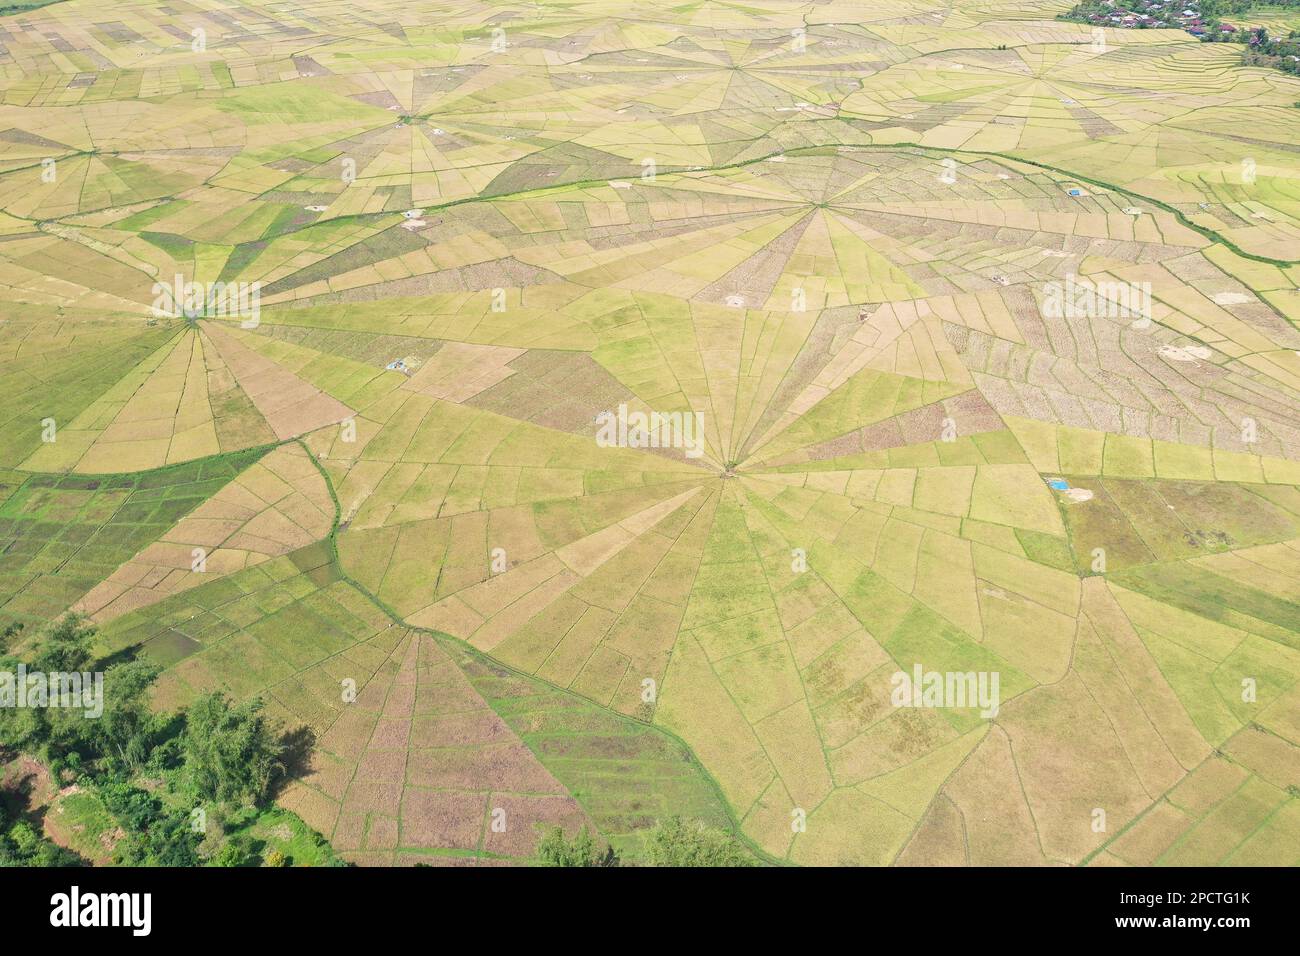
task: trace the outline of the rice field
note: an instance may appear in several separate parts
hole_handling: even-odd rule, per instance
[[[0,562],[0,621],[38,627],[73,606],[78,599],[133,555],[151,545],[260,456],[259,450],[225,458],[212,459],[146,472],[91,477],[11,473],[8,495],[0,505],[0,540],[4,541]]]
[[[477,3],[125,6],[107,23],[82,0],[6,17],[0,45],[0,622],[40,623],[70,608],[91,615],[106,653],[138,654],[163,666],[154,702],[171,709],[211,690],[264,699],[278,720],[314,735],[311,761],[280,799],[346,858],[369,865],[531,863],[539,827],[590,828],[633,864],[655,822],[678,815],[730,831],[758,861],[803,865],[1300,864],[1300,271],[1300,81],[1175,30],[1104,30],[1055,20],[1065,3],[653,5],[593,0],[507,11]]]

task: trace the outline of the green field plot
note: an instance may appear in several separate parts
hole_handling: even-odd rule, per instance
[[[1070,478],[1071,485],[1092,493],[1092,497],[1082,502],[1065,498],[1062,507],[1080,573],[1090,573],[1095,549],[1105,550],[1107,568],[1115,570],[1158,562],[1188,559],[1265,543],[1286,541],[1300,536],[1300,499],[1292,486],[1245,485],[1223,482],[1201,482],[1096,478]]]
[[[33,475],[23,477],[0,506],[0,619],[31,625],[51,620],[73,606],[87,591],[228,483],[239,471],[259,458],[261,451],[248,453],[136,474],[96,477]]]

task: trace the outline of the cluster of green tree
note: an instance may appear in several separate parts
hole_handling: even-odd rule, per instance
[[[755,864],[755,857],[731,834],[695,821],[687,821],[675,816],[658,822],[648,835],[646,864],[658,867],[747,867]],[[585,827],[570,840],[559,826],[553,826],[543,833],[536,848],[536,857],[542,865],[565,867],[592,867],[617,866],[620,862],[612,848],[605,844],[599,844]]]
[[[1221,20],[1226,17],[1243,17],[1262,8],[1293,8],[1300,7],[1300,0],[1269,0],[1265,4],[1256,0],[1200,0],[1194,6],[1204,21]]]
[[[570,840],[560,826],[550,826],[542,835],[538,842],[535,852],[538,861],[547,866],[566,867],[588,867],[617,866],[619,861],[613,849],[606,844],[598,844],[586,827]]]
[[[1153,0],[1085,0],[1057,18],[1063,20],[1109,26],[1108,18],[1113,15],[1130,13],[1166,22],[1166,28],[1182,27],[1195,34],[1202,42],[1242,44],[1245,48],[1242,54],[1242,65],[1272,67],[1294,75],[1300,75],[1300,31],[1292,31],[1285,37],[1271,37],[1266,27],[1244,27],[1225,22],[1226,18],[1243,19],[1265,7],[1295,9],[1300,8],[1300,0],[1269,0],[1264,4],[1251,0],[1189,0],[1189,6],[1175,9],[1153,8]],[[1154,26],[1155,22],[1140,21],[1132,24],[1133,28],[1144,29]],[[1184,8],[1195,14],[1193,21],[1179,19]]]
[[[254,808],[231,809],[219,806],[214,809],[216,816],[215,820],[209,815],[209,836],[199,848],[209,865],[224,867],[262,866],[269,867],[286,867],[295,861],[280,849],[265,850],[263,841],[254,836],[251,825],[265,818]],[[302,847],[308,861],[315,860],[319,865],[334,866],[346,866],[320,834],[308,828],[295,818],[297,825],[303,829],[310,845]]]
[[[24,662],[29,672],[78,673],[103,668],[102,715],[91,719],[80,709],[44,707],[0,708],[0,748],[33,756],[48,766],[56,781],[73,781],[95,793],[124,834],[115,847],[115,862],[123,865],[178,866],[250,864],[254,858],[252,837],[225,833],[224,822],[241,807],[264,807],[283,768],[284,738],[264,713],[260,699],[236,704],[220,692],[204,695],[178,714],[158,714],[149,706],[148,693],[160,669],[144,661],[96,662],[93,647],[95,629],[81,617],[69,614],[44,631],[21,662],[6,649],[16,635],[7,631],[5,645],[0,645],[0,671],[13,673]]]
[[[76,855],[53,843],[22,817],[17,808],[20,803],[19,794],[0,794],[0,866],[53,866],[74,865],[78,860]],[[22,625],[11,624],[0,633],[0,653],[21,634]]]
[[[1248,45],[1243,54],[1243,63],[1248,65],[1272,67],[1293,75],[1300,75],[1300,30],[1293,30],[1285,37],[1271,37],[1264,27],[1253,31],[1244,41]]]
[[[80,857],[49,840],[27,821],[11,809],[7,801],[0,799],[0,866],[64,866],[77,865]]]
[[[166,734],[165,724],[149,710],[145,694],[160,671],[148,663],[128,661],[109,666],[103,673],[103,715],[89,720],[82,709],[67,707],[20,707],[0,709],[0,745],[36,756],[48,765],[54,774],[76,775],[91,767],[98,773],[130,774],[140,770]],[[92,643],[95,631],[81,617],[67,615],[37,638],[33,648],[21,659],[6,650],[15,635],[0,650],[0,670],[14,674],[23,663],[29,673],[77,674],[90,671],[94,658]]]
[[[1267,4],[1254,0],[1187,0],[1187,5],[1166,3],[1160,7],[1154,7],[1154,0],[1085,0],[1056,18],[1065,21],[1090,23],[1117,14],[1147,15],[1156,20],[1164,20],[1169,28],[1177,28],[1183,10],[1188,10],[1204,25],[1221,25],[1224,18],[1243,18],[1264,8],[1300,8],[1300,0],[1268,0]],[[1138,23],[1133,28],[1143,28],[1143,24]]]
[[[19,0],[19,2],[9,3],[0,5],[0,16],[4,16],[17,13],[28,12],[61,1],[59,0]]]

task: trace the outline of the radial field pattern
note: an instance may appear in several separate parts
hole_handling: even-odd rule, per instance
[[[1174,30],[1101,30],[1054,19],[1069,2],[698,3],[193,0],[186,3],[68,1],[0,20],[0,621],[36,624],[71,609],[90,615],[106,648],[158,661],[157,706],[177,707],[210,690],[263,699],[286,726],[311,728],[316,749],[280,799],[357,863],[520,863],[531,858],[539,826],[589,827],[634,861],[655,822],[676,814],[727,830],[768,863],[900,865],[1300,864],[1300,80]]]

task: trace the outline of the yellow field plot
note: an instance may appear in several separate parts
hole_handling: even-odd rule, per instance
[[[148,469],[166,463],[175,425],[175,414],[193,362],[193,335],[186,333],[172,338],[55,434],[55,441],[42,445],[24,464],[25,469],[53,471],[114,472]]]
[[[525,492],[526,503],[517,505],[503,498],[494,503],[477,500],[495,474],[510,475],[510,471],[437,466],[427,469],[389,511],[388,507],[406,478],[379,481],[371,497],[367,480],[354,474],[368,469],[356,467],[339,490],[346,516],[357,515],[340,545],[344,563],[357,578],[400,609],[415,610],[467,586],[484,581],[516,564],[528,562],[601,531],[698,485],[684,480],[643,486],[638,480],[605,492],[593,490],[583,496],[581,485]]]
[[[666,110],[677,116],[710,111],[720,108],[726,99],[733,77],[719,70],[715,71],[694,72],[670,88],[653,92],[646,97],[644,102]],[[687,158],[698,160],[698,154],[691,157],[688,153]],[[683,155],[679,149],[677,155]],[[662,144],[655,144],[661,149]]]
[[[375,460],[363,460],[355,463],[344,472],[336,472],[336,487],[342,507],[342,521],[355,530],[428,519],[436,517],[459,469],[452,465],[424,465],[417,463],[393,463]]]
[[[699,494],[699,488],[689,488],[593,533],[562,545],[546,555],[524,561],[408,616],[409,620],[421,626],[435,627],[467,640],[484,650],[491,650],[599,570],[654,527]],[[504,540],[497,545],[509,561],[513,542]],[[517,550],[514,561],[521,559]]]
[[[1109,434],[1105,432],[1007,416],[1006,423],[1025,450],[1035,469],[1044,474],[1055,472],[1071,475],[1106,475],[1116,477],[1230,481],[1287,484],[1300,483],[1300,463],[1286,459],[1156,440]]]
[[[447,343],[427,361],[402,387],[422,393],[436,399],[458,403],[470,398],[513,374],[512,370],[507,367],[512,360],[523,354],[524,350],[459,343]]]
[[[940,320],[923,309],[918,309],[919,317],[895,337],[875,347],[865,367],[921,379],[959,383],[970,382],[969,374],[944,334]],[[911,314],[903,302],[896,309],[905,314]]]
[[[1288,792],[1254,776],[1248,776],[1232,793],[1225,795],[1210,809],[1158,859],[1160,863],[1166,865],[1212,864],[1220,862],[1250,838],[1290,802]],[[1282,860],[1289,859],[1290,853],[1280,854]],[[1171,793],[1170,803],[1175,799]]]
[[[590,287],[607,286],[689,296],[706,289],[749,258],[762,253],[763,244],[790,227],[799,213],[767,204],[753,210],[728,208],[711,214],[696,201],[687,209],[659,208],[651,204],[650,211],[657,220],[700,219],[700,227],[688,233],[659,239],[652,230],[637,230],[626,241],[614,246],[603,244],[595,246],[578,237],[547,246],[520,249],[512,253],[521,261],[553,271],[572,281]],[[593,214],[584,209],[580,212],[586,219],[610,217],[603,202]],[[719,223],[715,217],[725,213],[735,219]],[[503,211],[515,204],[501,204]]]
[[[843,523],[816,530],[829,495],[811,499],[809,506],[799,507],[788,491],[770,500],[798,524],[799,532],[787,532],[790,542],[810,547],[819,537],[856,556],[862,570],[869,568],[904,594],[916,599],[1030,675],[1042,680],[1058,679],[1068,664],[1078,610],[1077,578],[1029,560],[1012,534],[1009,542],[996,542],[1003,550],[959,538],[957,526],[926,528],[926,513],[896,508],[888,519],[870,510],[860,511]],[[911,500],[915,471],[882,472],[874,485],[876,500]],[[903,479],[898,495],[887,491],[888,479]],[[1025,641],[1025,633],[1034,633],[1034,641]],[[860,484],[859,473],[853,473],[852,482]]]
[[[853,787],[836,790],[826,801],[809,814],[806,830],[796,836],[789,858],[802,865],[887,865],[895,859],[918,827],[918,808],[928,807],[939,789],[986,733],[982,727],[941,746],[929,754],[904,767],[875,777]]]
[[[943,834],[926,831],[941,824],[941,819],[928,817],[914,840],[930,842],[929,853],[956,856],[961,863],[972,865],[1043,865],[1050,862],[1038,840],[1033,811],[1018,780],[1016,763],[1006,731],[994,727],[946,783],[942,791],[956,811],[962,824],[955,834],[950,830]],[[956,836],[956,848],[949,842]],[[1004,836],[1003,826],[1011,828]],[[930,862],[924,858],[913,862]]]
[[[970,517],[978,520],[1042,531],[1051,534],[1064,534],[1064,527],[1051,493],[1035,470],[1029,466],[1015,465],[988,465],[978,467],[973,487]]]
[[[886,804],[860,791],[849,789],[836,790],[816,811],[816,827],[799,834],[791,851],[791,858],[802,865],[822,866],[886,865],[902,846],[914,827],[914,821]],[[809,833],[821,838],[810,838]]]
[[[104,314],[145,314],[151,300],[151,282],[149,276],[141,273],[136,264],[119,261],[117,250],[109,246],[112,256],[85,243],[70,229],[66,235],[34,235],[27,229],[25,234],[8,240],[0,254],[3,271],[0,275],[0,289],[17,302],[45,305],[71,306]]]
[[[359,419],[355,441],[348,441],[341,429],[325,429],[308,439],[328,468],[358,460],[398,461],[455,465],[512,467],[526,470],[550,469],[576,473],[584,471],[645,474],[659,477],[648,480],[698,480],[708,473],[681,457],[625,447],[601,448],[595,441],[595,425],[588,435],[575,435],[468,406],[432,400],[421,394],[400,389],[382,426]],[[539,475],[536,487],[531,477],[521,477],[519,487],[526,498],[535,492],[543,494],[550,479]],[[589,490],[600,490],[598,483]]]
[[[863,657],[863,648],[874,645],[854,619],[816,577],[789,573],[789,548],[775,529],[752,511],[744,518],[732,503],[714,514],[672,659],[656,716],[704,750],[712,745],[699,736],[705,727],[727,726],[726,710],[735,707],[733,741],[749,739],[745,724],[752,726],[757,743],[742,763],[718,755],[714,764],[724,766],[723,786],[747,794],[766,789],[771,795],[754,803],[745,828],[773,852],[784,852],[788,841],[769,823],[778,809],[785,818],[798,805],[817,806],[831,793],[819,737],[846,723],[844,717],[830,723],[808,724],[800,684],[811,681],[821,700],[835,699],[835,688],[855,679],[843,673],[867,674],[887,659],[879,649]],[[570,654],[585,642],[590,647],[590,610],[557,607],[557,616],[546,621],[573,629],[556,653]],[[822,827],[816,844],[824,851],[845,832]],[[711,696],[705,724],[698,724],[701,709],[683,707],[680,695],[696,705]],[[755,546],[765,554],[758,565],[744,554]],[[698,653],[694,672],[674,670]],[[870,832],[869,825],[842,823],[858,835]],[[855,850],[846,859],[867,863],[866,850]],[[636,671],[625,662],[618,669],[626,675]],[[793,669],[795,663],[805,669],[802,682]],[[542,640],[540,628],[527,642]],[[586,693],[581,680],[573,687]],[[772,784],[774,771],[783,782]],[[591,656],[604,662],[597,649]],[[844,739],[854,740],[860,728]],[[540,673],[548,675],[549,662]]]
[[[925,530],[916,557],[916,573],[911,592],[915,598],[933,609],[967,633],[977,638],[984,638],[992,647],[997,627],[990,623],[993,633],[986,634],[970,543],[933,530]],[[1006,654],[1008,659],[1016,663],[1014,655]]]
[[[187,332],[168,357],[140,387],[105,428],[75,467],[76,471],[93,472],[141,470],[218,453],[220,449],[207,394],[207,376],[199,335]]]
[[[345,306],[315,305],[262,316],[265,325],[288,325],[359,332],[378,335],[388,334],[525,348],[550,348],[570,350],[590,350],[599,343],[591,327],[601,313],[585,316],[585,303],[573,304],[591,290],[557,284],[505,290],[508,309],[494,313],[492,289],[475,292],[430,295],[417,298],[386,300],[379,303],[355,302]]]
[[[277,437],[269,424],[240,385],[234,374],[222,358],[218,349],[206,335],[200,334],[198,340],[202,349],[203,364],[206,376],[206,399],[221,452],[227,452],[274,442]],[[194,401],[197,409],[202,410],[202,392],[196,392]]]
[[[1224,626],[1200,630],[1198,615],[1139,599],[1119,589],[1115,595],[1142,636],[1143,642],[1164,673],[1200,735],[1211,745],[1217,745],[1249,723],[1288,735],[1292,732],[1289,695],[1300,666],[1300,654],[1260,634],[1272,632],[1270,625],[1246,613],[1229,615],[1227,619],[1250,630]],[[1241,691],[1246,680],[1255,686],[1255,701],[1243,701]],[[1199,568],[1196,573],[1212,574],[1216,583],[1224,580],[1218,569]],[[1252,589],[1235,582],[1241,593],[1252,594]],[[1191,633],[1181,629],[1191,625],[1199,630]]]
[[[559,202],[538,198],[496,203],[496,207],[520,233],[527,234],[559,231],[564,228],[565,222]]]
[[[578,141],[584,145],[610,151],[639,163],[643,157],[653,157],[659,167],[678,165],[712,165],[705,134],[696,125],[677,123],[673,124],[637,120],[617,126],[600,126],[585,133]],[[676,111],[679,115],[711,108],[703,104],[694,109],[689,106],[692,100],[706,105],[712,95],[707,88],[711,85],[715,88],[720,78],[711,71],[692,75],[687,81],[675,82],[661,93],[654,94],[663,108]]]
[[[1295,601],[1300,593],[1300,553],[1286,544],[1261,546],[1195,559],[1193,563],[1243,586],[1286,601]]]
[[[756,171],[750,168],[681,173],[656,179],[655,192],[647,192],[649,207],[655,220],[667,220],[714,215],[727,210],[742,214],[776,210],[793,205],[809,206],[809,197],[796,186],[785,180],[768,174],[777,168],[777,163],[766,164]]]
[[[227,190],[255,195],[264,192],[272,190],[289,182],[293,177],[291,173],[263,165],[251,166],[239,164],[224,171],[212,179],[213,183]]]
[[[775,772],[757,736],[726,692],[694,639],[686,638],[677,646],[664,681],[673,693],[659,704],[656,721],[676,732],[712,771],[729,803],[746,811],[753,806],[775,777]]]
[[[671,241],[654,239],[606,251],[595,251],[568,264],[566,256],[556,254],[551,262],[535,254],[520,257],[552,269],[574,282],[590,285],[607,280],[611,286],[640,291],[671,294],[681,298],[690,298],[723,281],[728,274],[761,250],[762,245],[793,225],[794,214],[773,213],[754,220],[745,219],[701,229],[687,237],[673,237]],[[743,297],[744,289],[731,293]]]
[[[1095,699],[1081,678],[1073,676],[1051,694],[1033,691],[1008,705],[1004,725],[1016,761],[1025,798],[1038,823],[1037,834],[1048,859],[1079,860],[1106,842],[1107,834],[1075,823],[1079,819],[1089,820],[1095,806],[1106,807],[1108,832],[1112,821],[1130,821],[1182,775],[1182,770],[1159,743],[1136,700],[1126,693],[1122,700]],[[1080,669],[1089,669],[1092,655],[1105,655],[1095,644],[1082,647],[1080,653],[1090,655]],[[1053,770],[1047,771],[1041,748],[1053,749]]]
[[[0,358],[6,362],[6,367],[18,374],[30,365],[49,362],[51,356],[72,354],[84,350],[111,350],[122,343],[141,334],[138,321],[133,317],[105,317],[93,313],[84,314],[77,310],[66,310],[67,320],[52,323],[44,311],[33,308],[27,316],[9,318],[0,329]],[[163,328],[150,330],[154,336],[167,334]]]
[[[163,216],[153,227],[159,231],[187,235],[200,242],[212,242],[228,254],[232,244],[257,241],[275,221],[275,210],[267,205],[254,202],[235,203],[210,201],[217,197],[204,197],[207,201],[196,203],[174,200],[166,204]],[[217,281],[218,274],[195,276],[196,281]]]
[[[176,259],[150,243],[135,236],[108,229],[99,229],[88,223],[79,223],[75,226],[56,223],[45,227],[48,234],[81,247],[68,249],[68,256],[86,267],[86,278],[109,278],[120,266],[147,274],[160,275],[173,275],[180,270]],[[128,273],[121,273],[121,280],[115,284],[123,290],[123,298],[139,301],[144,290],[138,286],[128,290]],[[113,262],[96,263],[90,254],[103,257]],[[99,276],[107,270],[112,270],[108,275]],[[150,283],[150,299],[154,290]]]
[[[139,176],[136,168],[115,157],[64,155],[69,150],[53,143],[53,148],[34,160],[37,172],[0,174],[0,208],[13,215],[27,219],[56,219],[113,206],[162,197],[197,185],[220,168],[216,162],[186,163],[186,169],[157,157],[149,157],[146,163],[152,175]],[[47,181],[39,174],[44,157],[55,160],[52,181]],[[128,173],[130,181],[125,181],[120,173]]]
[[[207,323],[203,331],[241,388],[273,430],[277,438],[284,439],[350,418],[354,414],[350,408],[291,372],[247,347],[233,332],[215,323]]]
[[[764,435],[750,446],[749,455],[755,465],[771,466],[807,460],[812,457],[808,449],[848,436],[865,436],[869,426],[957,395],[964,390],[960,384],[933,381],[874,370],[857,365],[857,359],[869,358],[860,352],[849,369],[835,366],[847,349],[832,358],[819,378],[804,389]],[[860,442],[848,437],[840,453],[848,455],[865,450]],[[915,440],[919,435],[903,436],[899,436]],[[926,438],[940,437],[930,433]]]
[[[861,323],[860,330],[832,360],[821,374],[794,403],[790,412],[806,410],[859,372],[868,369],[934,381],[947,380],[955,384],[966,381],[968,376],[958,363],[952,361],[951,349],[937,332],[933,313],[927,302],[886,303],[876,309]]]
[[[694,250],[687,246],[680,252],[694,252],[694,255],[682,255],[646,274],[642,288],[648,291],[681,288],[679,294],[688,297],[714,283],[729,283],[739,290],[732,294],[746,300],[746,294],[753,295],[751,290],[736,285],[731,277],[737,268],[760,253],[796,224],[799,211],[777,218],[766,217],[757,223],[748,223],[749,228],[735,235],[725,235],[716,229],[703,232],[696,237],[699,244]],[[698,281],[700,285],[694,290],[683,284],[660,286],[654,284],[666,276]],[[699,255],[705,248],[708,254]]]
[[[77,608],[99,622],[106,622],[125,613],[153,604],[176,593],[324,539],[332,524],[335,509],[322,476],[299,445],[288,445],[277,448],[232,480],[157,540],[115,571],[78,601]]]
[[[739,457],[761,423],[773,415],[772,402],[777,394],[791,378],[792,368],[815,326],[816,319],[807,313],[782,311],[762,313],[751,311],[747,313],[738,366],[734,424],[727,445]]]
[[[703,381],[693,381],[695,370],[682,360],[680,352],[666,350],[669,344],[680,332],[666,324],[661,326],[653,321],[649,323],[658,344],[664,349],[678,379],[684,382],[684,389],[693,409],[709,409],[703,423],[706,441],[723,461],[730,460],[736,444],[735,435],[736,400],[739,390],[745,329],[724,308],[697,306],[691,309],[691,330],[696,343]]]
[[[1289,865],[1294,857],[1292,850],[1297,819],[1275,774],[1279,762],[1284,764],[1290,756],[1285,742],[1254,730],[1244,730],[1231,740],[1229,753],[1207,759],[1111,843],[1107,851],[1126,864],[1143,866],[1188,864]]]
[[[272,289],[264,294],[264,305],[272,305],[285,294],[275,292],[272,284],[291,276],[298,271],[321,262],[388,229],[402,219],[394,212],[372,219],[368,217],[309,226],[272,239],[241,275],[247,281],[257,281]]]
[[[918,509],[963,517],[968,515],[976,472],[976,466],[961,466],[957,467],[919,469],[914,493],[910,503]]]
[[[810,216],[808,226],[795,249],[774,294],[784,291],[788,302],[791,292],[804,277],[816,277],[822,290],[820,295],[814,297],[809,307],[830,307],[919,297],[923,292],[906,274],[870,245],[870,231],[848,219],[835,215],[831,210],[816,210]],[[772,307],[781,307],[775,300]]]

